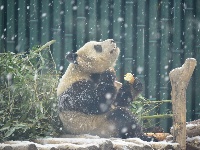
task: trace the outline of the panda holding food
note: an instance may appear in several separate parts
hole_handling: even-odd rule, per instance
[[[119,86],[119,82],[116,81],[116,75],[114,69],[113,69],[118,58],[120,51],[113,39],[108,39],[101,42],[91,41],[87,43],[75,53],[67,53],[66,58],[70,63],[66,71],[60,80],[57,90],[58,99],[59,115],[63,125],[65,133],[78,135],[79,134],[85,134],[96,135],[100,137],[107,138],[113,137],[116,138],[130,138],[137,137],[149,142],[152,138],[145,136],[141,129],[141,126],[138,124],[137,119],[129,109],[132,102],[142,91],[142,85],[139,79],[132,77],[129,79],[130,74],[127,75],[127,83]]]

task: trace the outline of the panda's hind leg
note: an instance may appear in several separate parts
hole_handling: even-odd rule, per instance
[[[107,117],[108,121],[112,122],[115,127],[115,133],[117,133],[116,137],[122,138],[141,137],[142,135],[141,127],[139,125],[136,118],[128,109],[124,108],[116,107],[107,114]]]
[[[137,118],[126,108],[116,107],[108,113],[107,114],[107,120],[110,122],[112,122],[112,126],[114,126],[115,127],[113,131],[113,137],[116,137],[124,139],[128,138],[132,138],[136,137],[142,139],[140,140],[149,141],[157,141],[155,138],[146,136],[142,131],[142,129],[138,122]]]

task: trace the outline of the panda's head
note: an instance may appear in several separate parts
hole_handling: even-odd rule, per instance
[[[109,39],[101,42],[91,41],[87,43],[82,47],[75,53],[67,53],[66,58],[69,62],[74,64],[75,66],[76,67],[83,71],[91,73],[99,73],[104,71],[114,66],[117,59],[120,51],[113,39]]]

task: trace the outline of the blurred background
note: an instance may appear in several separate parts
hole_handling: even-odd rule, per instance
[[[200,118],[200,26],[200,0],[0,0],[0,52],[3,53],[9,51],[16,53],[23,52],[28,52],[32,47],[44,44],[53,39],[57,42],[50,47],[58,69],[59,71],[64,72],[69,63],[63,58],[68,51],[76,51],[87,42],[92,40],[99,41],[109,39],[114,39],[121,51],[119,59],[116,66],[118,80],[123,82],[124,73],[131,72],[136,76],[140,78],[143,83],[145,88],[142,95],[146,98],[152,100],[170,100],[171,85],[168,74],[173,68],[180,67],[184,62],[186,58],[192,57],[196,58],[198,63],[188,87],[187,92],[187,121],[194,120]],[[165,103],[156,109],[155,113],[164,114],[171,109],[171,103]],[[165,128],[171,126],[171,118],[167,119],[157,119],[157,123]]]

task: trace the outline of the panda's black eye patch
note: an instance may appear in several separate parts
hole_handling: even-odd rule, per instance
[[[95,48],[96,52],[102,52],[102,46],[100,45],[94,45],[94,50]]]

